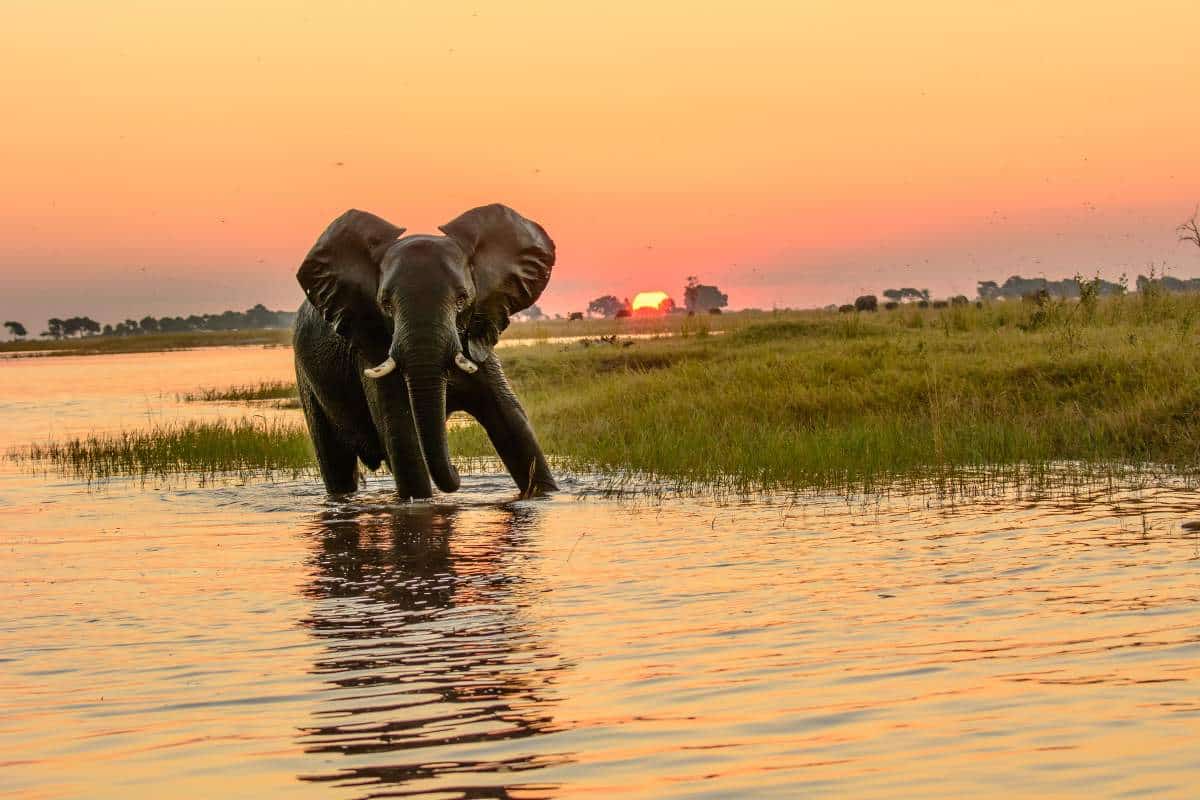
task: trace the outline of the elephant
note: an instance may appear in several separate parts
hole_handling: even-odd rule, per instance
[[[462,410],[479,421],[524,497],[558,489],[525,411],[511,388],[493,349],[513,314],[532,305],[546,288],[556,256],[555,244],[541,226],[500,203],[471,209],[439,228],[443,235],[404,235],[406,230],[364,210],[349,210],[332,222],[309,251],[296,276],[307,297],[298,312],[293,336],[297,389],[325,488],[332,495],[357,491],[360,461],[373,471],[387,463],[400,498],[432,497],[432,484],[445,493],[459,490],[461,480],[450,459],[446,428],[447,414]]]

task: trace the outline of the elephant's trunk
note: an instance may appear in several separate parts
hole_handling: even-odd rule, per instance
[[[405,367],[409,396],[419,440],[427,467],[434,482],[443,492],[456,492],[460,485],[459,475],[450,461],[446,427],[446,400],[447,378],[441,367],[436,365]]]

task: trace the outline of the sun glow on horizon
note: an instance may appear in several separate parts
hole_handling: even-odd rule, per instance
[[[1195,32],[1200,6],[1178,0],[1137,3],[955,3],[939,0],[910,3],[681,3],[375,3],[369,12],[318,0],[291,14],[279,0],[215,0],[206,3],[64,2],[8,3],[0,33],[0,71],[10,117],[2,133],[7,160],[0,204],[0,318],[34,326],[53,316],[89,315],[102,321],[300,304],[295,268],[327,225],[348,208],[368,210],[413,233],[430,232],[470,207],[501,201],[542,226],[556,243],[558,260],[540,310],[568,314],[633,285],[660,285],[680,299],[689,274],[728,293],[728,308],[815,307],[894,287],[921,286],[943,296],[974,293],[977,281],[1033,273],[1055,279],[1097,270],[1107,279],[1164,261],[1181,274],[1200,274],[1196,252],[1173,233],[1200,200],[1200,104],[1179,101],[1195,95]],[[658,299],[629,304],[646,317],[671,312]]]
[[[663,304],[670,299],[669,295],[665,292],[661,291],[652,291],[648,292],[639,292],[634,298],[631,305],[633,311],[637,311],[641,309],[647,309],[660,310]]]

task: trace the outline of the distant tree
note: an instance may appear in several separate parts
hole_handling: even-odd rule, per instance
[[[27,330],[22,323],[14,321],[7,321],[2,324],[9,330],[11,335],[17,338],[22,338],[27,336]]]
[[[1064,299],[1075,299],[1080,297],[1081,291],[1079,280],[1075,278],[1070,278],[1054,281],[1043,278],[1024,278],[1018,275],[1012,275],[1001,286],[993,281],[980,281],[977,285],[978,297],[983,300],[1019,299],[1044,293],[1046,297],[1054,297]],[[1116,295],[1125,293],[1126,287],[1121,283],[1114,283],[1096,278],[1094,282],[1099,295]]]
[[[605,295],[597,298],[590,302],[587,308],[587,312],[590,316],[594,314],[608,318],[613,318],[623,308],[627,308],[627,303],[624,303],[614,295]]]
[[[1177,227],[1177,231],[1179,235],[1179,240],[1185,242],[1191,242],[1200,248],[1200,219],[1200,206],[1193,213],[1190,219]]]
[[[1155,277],[1152,270],[1152,276],[1138,275],[1136,281],[1138,293],[1147,293],[1157,290],[1169,293],[1177,293],[1200,292],[1200,278],[1180,279],[1165,275]]]
[[[548,319],[547,315],[535,304],[528,308],[514,315],[514,317],[523,321],[536,321],[544,319]]]
[[[899,303],[911,301],[928,300],[930,291],[917,289],[912,287],[906,287],[898,289],[886,289],[881,294],[888,300]]]
[[[720,291],[717,286],[700,284],[696,276],[688,276],[684,291],[685,308],[690,312],[705,312],[715,308],[721,308],[728,305],[728,296]]]
[[[115,330],[112,324],[105,324],[103,327],[102,334],[100,335],[107,336],[111,336],[115,334]]]
[[[143,333],[153,333],[159,331],[159,325],[158,320],[151,316],[145,316],[138,324],[138,326]]]
[[[47,330],[39,334],[43,337],[49,337],[57,340],[63,338],[64,334],[64,320],[57,318],[50,318],[47,322]]]
[[[62,321],[62,334],[67,337],[93,335],[100,333],[102,329],[100,324],[88,317],[81,317],[75,316]]]

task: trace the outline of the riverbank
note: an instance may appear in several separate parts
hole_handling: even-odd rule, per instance
[[[1029,476],[1052,464],[1058,473],[1065,463],[1089,479],[1157,470],[1194,473],[1200,463],[1200,297],[1148,295],[1075,303],[1020,303],[846,315],[817,313],[751,326],[720,337],[693,336],[606,347],[539,348],[505,354],[506,368],[547,451],[581,468],[648,473],[670,481],[696,482],[738,489],[866,487],[918,476],[955,480],[1018,470]],[[478,427],[452,431],[452,451],[468,456],[488,453],[490,447]]]
[[[970,481],[1015,475],[1034,480],[1045,470],[1076,472],[1084,480],[1161,472],[1190,475],[1200,471],[1200,339],[1200,297],[1149,295],[1070,303],[1018,303],[857,314],[793,313],[737,326],[718,337],[702,326],[659,339],[588,339],[505,350],[502,355],[508,375],[529,412],[545,450],[565,468],[654,478],[668,484],[698,484],[740,491],[763,489],[864,489],[908,479]],[[273,431],[246,427],[248,451],[286,453],[285,468],[296,469],[298,427]],[[495,454],[480,427],[468,424],[450,430],[452,453],[469,462]],[[111,462],[101,441],[66,446],[72,464],[86,463],[88,451]],[[236,429],[211,431],[236,467]],[[220,468],[211,448],[198,447],[206,469]],[[187,453],[171,447],[173,469],[187,467]],[[281,397],[287,388],[272,385],[271,396]],[[268,444],[272,435],[282,437],[277,449]]]

